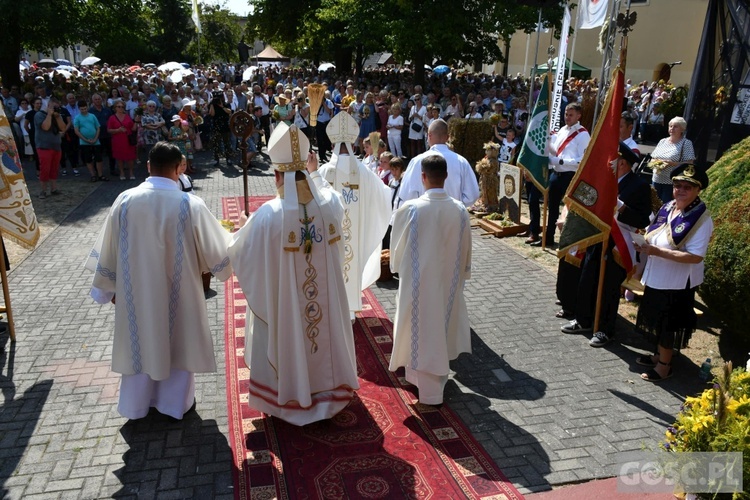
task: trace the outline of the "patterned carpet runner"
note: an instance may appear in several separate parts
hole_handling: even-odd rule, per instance
[[[446,405],[439,408],[417,403],[416,388],[404,380],[402,370],[394,374],[387,370],[392,344],[392,324],[373,294],[368,289],[363,298],[364,309],[355,322],[354,331],[360,389],[351,403],[333,419],[299,427],[265,415],[249,407],[247,403],[249,372],[244,361],[246,301],[235,277],[226,283],[226,356],[228,411],[236,499],[434,499],[461,498],[484,499],[519,499],[523,497],[508,481],[458,418]],[[223,198],[224,218],[237,221],[243,205],[242,198]],[[253,197],[250,210],[256,210],[269,197]]]

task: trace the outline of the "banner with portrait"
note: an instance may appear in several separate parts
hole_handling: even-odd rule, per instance
[[[501,163],[499,172],[500,188],[499,207],[498,212],[505,216],[516,224],[520,224],[521,188],[521,168],[507,163]]]

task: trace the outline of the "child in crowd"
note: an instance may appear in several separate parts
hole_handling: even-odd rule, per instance
[[[511,163],[511,160],[514,158],[515,154],[516,145],[515,140],[515,129],[510,128],[506,131],[506,135],[503,139],[500,146],[498,157],[498,161],[502,163]]]
[[[178,168],[178,181],[180,188],[183,192],[193,192],[193,182],[191,177],[185,173],[188,165],[187,157],[183,153],[182,160]]]
[[[391,179],[388,186],[391,188],[392,208],[392,214],[401,206],[401,200],[398,195],[401,179],[406,166],[402,157],[392,157],[389,163],[390,167]],[[390,249],[390,238],[392,229],[393,215],[392,215],[390,224],[383,239],[382,246],[383,249]]]
[[[391,153],[386,151],[386,152],[381,153],[379,160],[378,167],[376,172],[386,185],[389,185],[390,181],[392,177],[391,172],[390,162],[393,157]]]
[[[260,145],[261,137],[264,133],[260,118],[262,115],[262,108],[256,105],[253,109],[253,120],[254,124],[253,133],[247,138],[248,150],[248,154],[247,159],[249,165],[258,154],[258,143]]]
[[[399,158],[402,154],[401,141],[401,133],[404,123],[404,119],[401,115],[401,106],[397,103],[391,107],[391,114],[388,119],[387,126],[387,137],[390,151]]]
[[[189,123],[185,120],[181,120],[180,124],[183,131],[186,137],[185,142],[185,154],[187,161],[186,173],[190,174],[194,174],[194,170],[193,166],[194,150],[193,142],[191,138]]]

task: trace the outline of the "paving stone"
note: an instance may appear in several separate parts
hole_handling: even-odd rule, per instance
[[[103,183],[9,273],[18,340],[15,344],[13,373],[8,375],[7,358],[0,357],[0,388],[13,399],[0,412],[0,444],[4,461],[0,469],[1,490],[6,498],[233,498],[224,370],[224,286],[213,280],[215,295],[206,302],[216,347],[217,373],[196,375],[197,411],[176,424],[154,414],[132,423],[116,414],[119,377],[110,371],[114,317],[112,306],[95,304],[88,296],[91,275],[80,266],[94,243],[112,202],[129,183]],[[638,340],[606,349],[589,349],[583,336],[561,334],[554,303],[555,276],[495,237],[481,237],[473,230],[473,279],[467,282],[465,293],[472,327],[472,354],[464,354],[454,361],[445,399],[521,493],[542,491],[555,485],[611,475],[617,452],[656,445],[679,408],[683,396],[699,391],[696,381],[674,378],[659,386],[640,383],[632,367]],[[196,163],[202,172],[195,176],[197,191],[215,215],[221,216],[221,197],[241,194],[242,181],[210,166],[210,153],[198,153]],[[395,316],[396,281],[371,287],[391,319]],[[251,194],[273,194],[273,173],[253,170],[249,185]],[[38,300],[43,289],[46,300]]]

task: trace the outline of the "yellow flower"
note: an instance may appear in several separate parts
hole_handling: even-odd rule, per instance
[[[729,402],[727,406],[727,410],[731,413],[745,413],[750,411],[750,398],[746,394],[737,399],[733,399]]]
[[[701,415],[697,416],[693,422],[691,430],[693,432],[698,432],[706,428],[714,422],[714,416]]]

